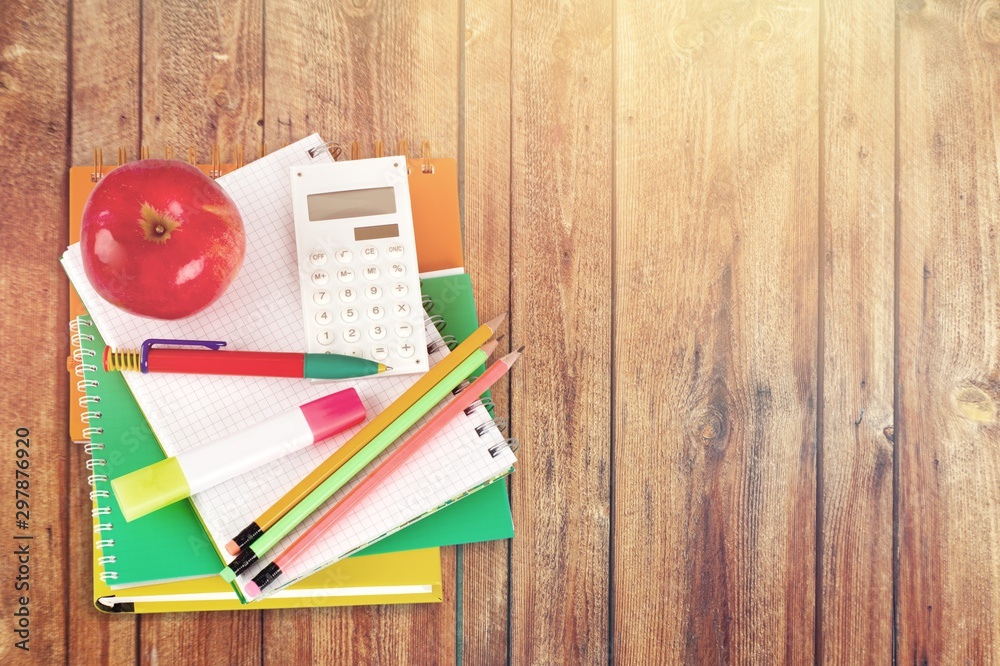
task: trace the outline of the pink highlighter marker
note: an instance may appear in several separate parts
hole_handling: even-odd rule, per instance
[[[197,447],[112,480],[111,485],[126,521],[130,521],[207,489],[315,443],[320,442],[363,421],[366,415],[365,409],[355,389],[349,388],[323,397],[274,416],[205,446]]]

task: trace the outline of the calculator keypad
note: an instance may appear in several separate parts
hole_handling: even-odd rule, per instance
[[[333,247],[312,247],[304,258],[307,281],[303,286],[309,293],[302,298],[309,311],[306,316],[309,346],[309,351],[348,354],[372,359],[407,372],[426,370],[426,356],[418,353],[419,345],[424,345],[423,314],[414,253],[398,241],[381,243],[368,243],[352,249]]]

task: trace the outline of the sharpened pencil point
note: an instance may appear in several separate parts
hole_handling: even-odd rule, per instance
[[[521,353],[524,351],[525,347],[525,345],[523,345],[515,351],[517,351],[517,353]]]
[[[495,340],[498,344],[499,343],[503,340],[505,336],[502,334],[497,336],[496,336]]]
[[[485,323],[484,325],[494,331],[498,330],[499,326],[503,323],[507,316],[506,311],[504,313]]]

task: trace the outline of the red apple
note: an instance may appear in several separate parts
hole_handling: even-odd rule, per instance
[[[178,319],[194,314],[211,304],[228,288],[240,269],[245,254],[245,233],[238,209],[223,189],[196,167],[181,161],[148,159],[121,165],[103,177],[91,194],[84,209],[81,230],[83,264],[89,280],[99,294],[114,305],[137,315],[165,319]]]

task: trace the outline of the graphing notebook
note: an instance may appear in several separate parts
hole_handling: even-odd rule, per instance
[[[90,361],[104,345],[99,333],[87,317],[79,317],[74,324],[74,341],[82,351],[82,390],[94,399],[92,440],[86,445],[93,510],[96,557],[95,578],[95,606],[108,612],[163,612],[181,610],[233,609],[243,607],[237,594],[216,575],[221,567],[220,558],[188,502],[179,502],[140,521],[122,521],[116,500],[109,490],[108,478],[163,459],[163,454],[119,373],[108,372]],[[330,567],[275,598],[276,607],[322,606],[354,604],[435,602],[441,600],[440,552],[435,547],[381,555],[362,555]],[[421,546],[421,534],[415,540],[400,532],[397,550]]]
[[[244,266],[237,280],[217,303],[194,317],[170,323],[134,317],[112,307],[93,293],[83,272],[78,245],[69,248],[62,261],[90,314],[111,345],[130,349],[150,337],[228,340],[233,348],[260,348],[291,351],[301,349],[300,311],[287,173],[290,166],[330,160],[322,145],[315,135],[218,179],[240,207],[247,230],[248,246]],[[248,425],[246,414],[262,419],[328,392],[325,386],[287,379],[125,374],[128,384],[168,456]],[[460,419],[435,439],[434,453],[462,455],[469,448],[485,453],[450,469],[452,474],[438,473],[430,479],[404,466],[387,484],[395,483],[422,499],[399,514],[390,494],[380,494],[379,519],[389,516],[396,528],[459,495],[509,471],[515,458],[496,429],[475,430],[491,419],[482,407],[465,419]],[[282,459],[268,476],[248,474],[196,496],[193,501],[219,552],[227,540],[353,434],[352,430],[323,444]],[[416,379],[410,376],[354,381],[370,413],[377,413]],[[447,350],[434,324],[426,327],[433,354],[439,359]],[[335,551],[317,553],[310,566],[322,559],[332,561],[348,554],[340,544]],[[375,532],[363,529],[358,547],[378,539],[385,531]],[[278,548],[282,548],[298,534],[293,533]]]
[[[178,502],[137,521],[123,521],[115,497],[107,491],[108,480],[161,460],[165,457],[153,434],[120,373],[106,371],[95,361],[105,346],[100,333],[86,315],[73,322],[73,344],[80,350],[81,390],[94,399],[93,440],[85,445],[85,451],[93,457],[87,464],[89,481],[95,502],[95,529],[98,535],[100,578],[113,589],[151,583],[216,575],[223,565],[189,502]],[[506,488],[498,482],[402,530],[362,551],[359,556],[411,550],[511,537],[512,527],[508,513],[502,510]],[[435,283],[458,281],[458,289],[448,286],[448,294],[455,299],[451,308],[456,335],[463,339],[475,328],[475,319],[469,317],[471,299],[460,291],[464,276],[431,280]],[[435,293],[443,296],[439,286]]]

